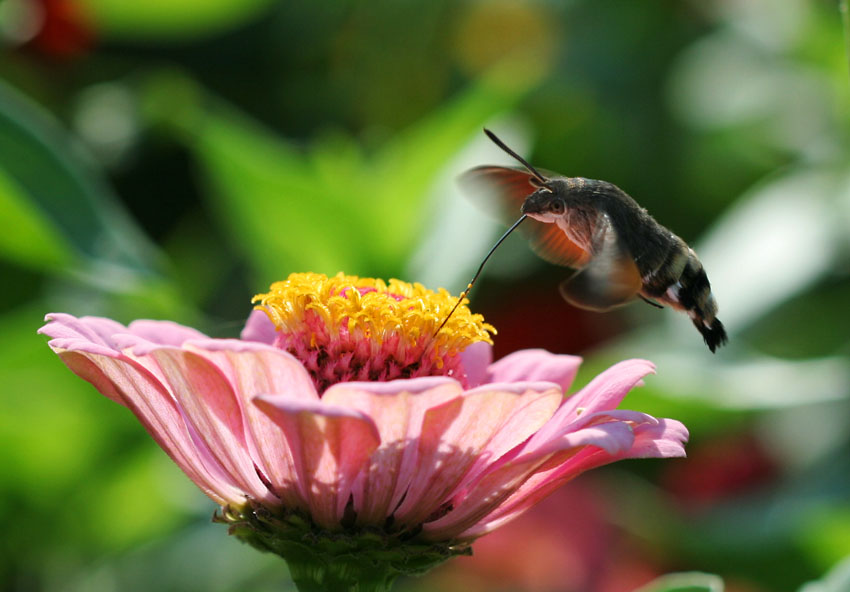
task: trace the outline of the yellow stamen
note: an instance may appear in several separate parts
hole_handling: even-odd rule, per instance
[[[444,355],[455,355],[474,342],[483,341],[492,344],[491,336],[496,330],[484,321],[482,315],[471,313],[465,301],[436,335],[434,333],[455,304],[455,298],[444,289],[434,292],[417,283],[412,284],[393,279],[387,283],[382,280],[339,274],[330,278],[322,274],[308,273],[293,273],[286,280],[272,284],[269,292],[256,295],[253,299],[257,309],[264,310],[279,330],[292,333],[304,331],[307,327],[316,332],[316,320],[321,320],[321,327],[330,339],[339,337],[341,328],[346,328],[349,337],[370,339],[380,345],[392,337],[397,337],[413,346],[429,345],[423,340],[433,339],[433,351],[439,362]],[[311,337],[311,343],[317,339],[315,332]]]

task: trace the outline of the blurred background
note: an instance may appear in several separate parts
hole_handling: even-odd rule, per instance
[[[399,278],[459,292],[502,227],[459,194],[454,178],[471,165],[510,162],[480,131],[485,124],[540,168],[615,182],[698,251],[712,282],[731,343],[712,356],[686,317],[637,303],[605,315],[577,311],[562,302],[556,288],[566,272],[538,260],[518,233],[499,250],[472,294],[472,308],[497,327],[496,355],[531,346],[586,357],[577,387],[612,362],[631,356],[652,359],[659,369],[623,406],[685,421],[692,433],[688,460],[623,462],[580,478],[514,523],[476,543],[474,557],[454,560],[421,579],[400,582],[398,590],[626,592],[673,571],[716,573],[733,592],[850,590],[850,180],[848,63],[838,0],[662,0],[650,1],[302,0],[0,0],[0,448],[0,503],[6,513],[0,541],[0,590],[16,591],[291,590],[284,562],[245,547],[209,521],[215,507],[171,464],[131,415],[70,374],[36,333],[46,312],[176,320],[217,336],[237,336],[253,295],[296,270]]]

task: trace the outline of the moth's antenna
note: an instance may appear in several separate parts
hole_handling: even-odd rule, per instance
[[[491,131],[484,127],[485,134],[500,148],[518,161],[532,173],[536,179],[538,181],[542,184],[546,183],[547,179],[541,174],[530,164],[523,158],[510,148]]]
[[[468,295],[475,282],[481,273],[486,263],[490,257],[505,239],[526,219],[527,215],[523,214],[497,241],[484,258],[475,274],[465,289],[460,295],[456,303],[432,337],[435,337],[446,324],[449,319],[462,302]]]

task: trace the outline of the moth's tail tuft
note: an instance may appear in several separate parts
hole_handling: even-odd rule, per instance
[[[719,319],[714,318],[708,326],[702,319],[694,318],[693,323],[702,335],[706,344],[713,354],[717,347],[724,345],[728,342],[728,337],[725,329]]]

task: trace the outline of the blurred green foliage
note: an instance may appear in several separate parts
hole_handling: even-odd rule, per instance
[[[683,420],[692,431],[688,461],[632,463],[604,473],[601,499],[609,509],[584,531],[560,533],[565,541],[611,531],[611,543],[599,563],[569,566],[571,578],[549,588],[523,570],[530,541],[505,529],[512,555],[500,561],[490,549],[468,563],[448,565],[408,589],[528,590],[716,590],[717,579],[703,573],[648,582],[664,572],[706,572],[720,575],[727,590],[844,590],[850,546],[850,359],[850,257],[849,68],[837,2],[815,0],[618,2],[613,0],[343,2],[47,0],[1,0],[0,10],[0,303],[0,378],[5,412],[0,416],[0,501],[8,511],[0,556],[0,590],[281,590],[288,586],[284,564],[240,546],[208,521],[212,506],[153,445],[129,414],[71,376],[35,333],[46,311],[104,315],[126,322],[138,317],[171,318],[218,336],[237,335],[252,295],[294,270],[435,279],[458,292],[498,229],[464,201],[450,180],[464,168],[502,157],[480,135],[482,125],[493,126],[542,168],[615,182],[700,252],[732,336],[730,346],[711,357],[684,316],[637,305],[606,316],[575,312],[560,301],[555,287],[565,272],[538,261],[518,237],[506,242],[473,294],[473,304],[500,329],[496,352],[539,346],[586,355],[579,385],[617,359],[640,356],[655,360],[659,372],[627,399],[627,407]]]
[[[146,2],[124,2],[120,0],[81,0],[79,4],[81,13],[103,37],[124,40],[130,39],[149,43],[184,43],[188,40],[225,33],[263,14],[271,4],[271,0],[244,0],[238,3],[231,0],[186,0],[176,3],[165,0],[150,0]]]
[[[354,139],[340,132],[326,133],[303,150],[278,137],[224,105],[188,91],[197,103],[172,111],[173,88],[183,88],[192,83],[177,75],[153,78],[146,87],[147,115],[155,122],[176,130],[198,162],[204,182],[214,200],[220,219],[251,261],[264,284],[281,277],[281,269],[305,268],[330,275],[341,269],[365,275],[379,269],[386,277],[403,275],[407,260],[424,235],[422,220],[428,215],[428,191],[435,177],[490,117],[508,110],[527,89],[527,84],[503,84],[504,72],[498,70],[476,81],[432,116],[423,118],[367,156]]]

